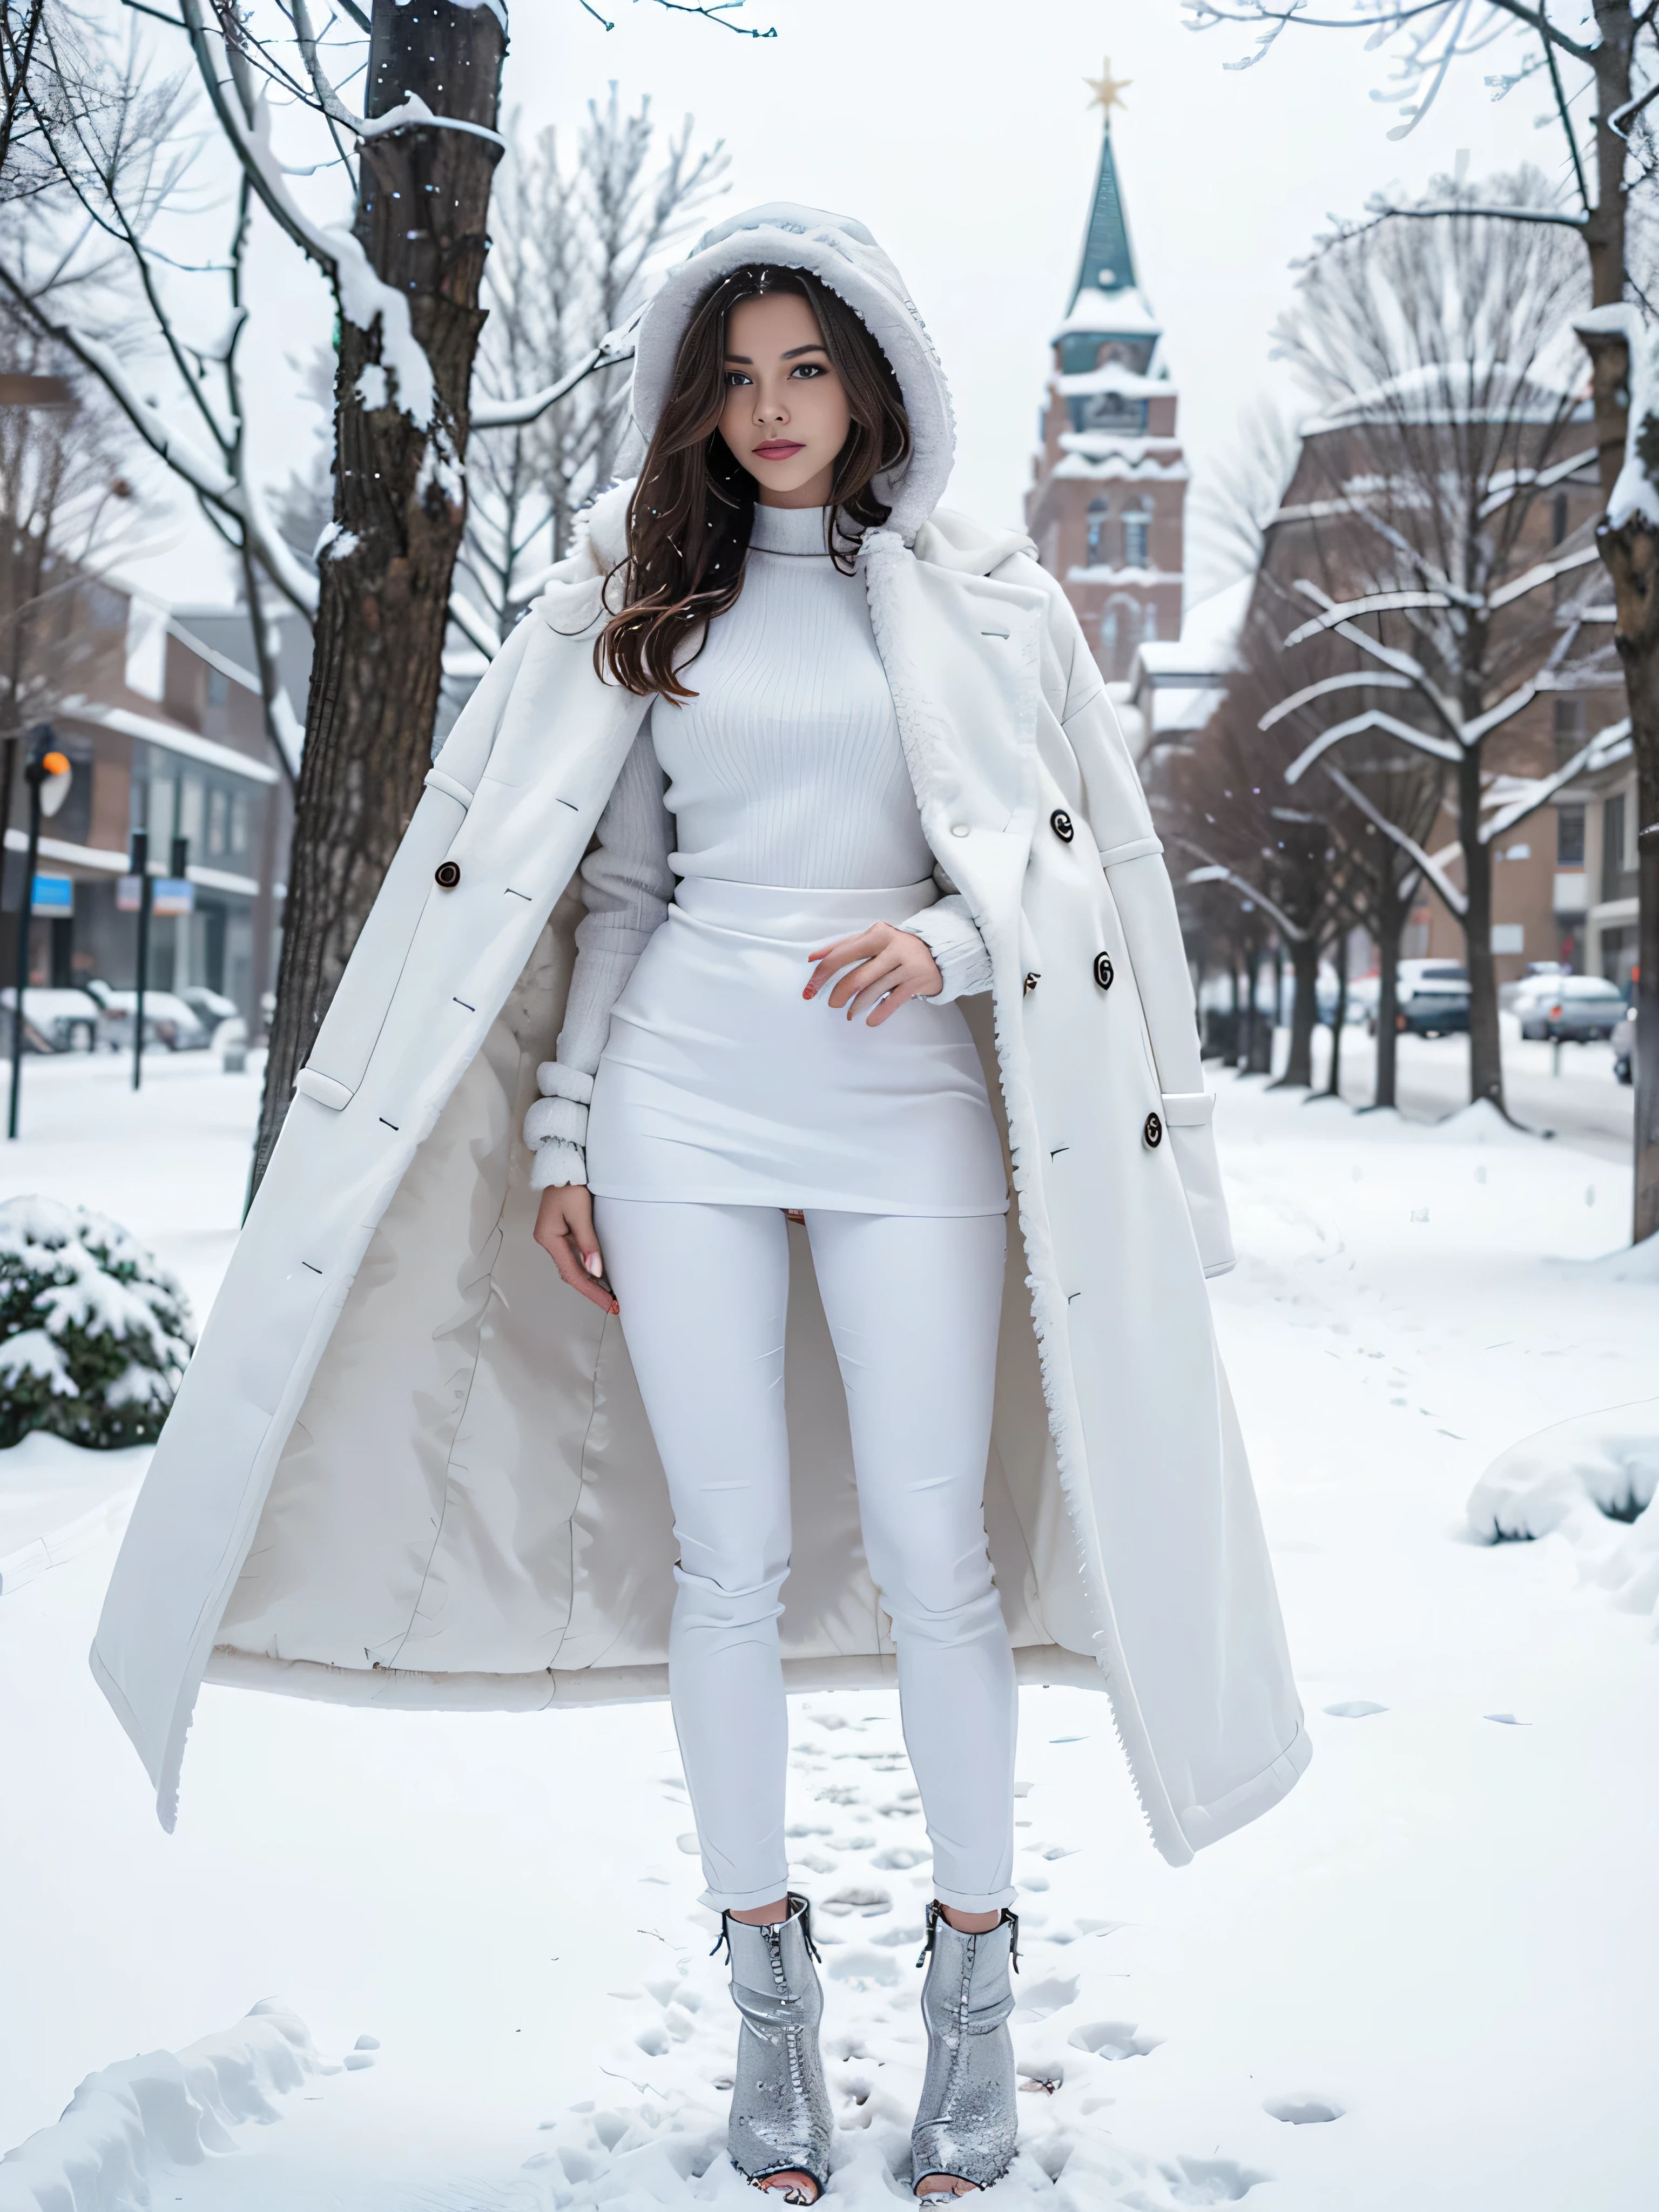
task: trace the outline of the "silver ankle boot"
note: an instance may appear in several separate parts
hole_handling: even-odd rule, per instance
[[[827,2185],[832,2119],[817,2039],[823,2002],[810,1927],[810,1904],[791,1893],[789,1917],[776,1924],[752,1925],[722,1915],[722,1936],[731,1967],[732,1996],[742,2017],[728,2132],[728,2154],[738,2172],[754,2183],[795,2169],[811,2176],[820,2195]],[[783,2203],[811,2202],[792,2191],[781,2197]]]
[[[1014,2007],[1009,1970],[1018,1966],[1018,1917],[1006,1908],[998,1926],[977,1936],[953,1929],[936,1903],[928,1906],[927,1942],[916,1964],[929,1961],[921,2002],[928,2037],[928,2054],[922,2094],[912,2136],[913,2185],[930,2174],[953,2176],[987,2189],[1007,2172],[1017,2137],[1016,2077],[1012,2039],[1006,2024]]]

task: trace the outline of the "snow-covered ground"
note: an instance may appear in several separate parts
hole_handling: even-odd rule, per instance
[[[1659,1270],[1607,1264],[1626,1232],[1628,1170],[1474,1115],[1436,1131],[1223,1077],[1218,1120],[1243,1261],[1214,1299],[1260,1486],[1317,1755],[1284,1806],[1179,1872],[1158,1861],[1142,1832],[1101,1699],[1080,1690],[1027,1691],[1022,1705],[1022,2158],[990,2202],[1070,2212],[1230,2203],[1297,2212],[1647,2212],[1659,2158],[1649,2044],[1659,1899],[1652,1877],[1659,1662],[1650,1620],[1581,1571],[1579,1543],[1474,1541],[1464,1504],[1489,1462],[1534,1430],[1654,1395]],[[667,1711],[653,1705],[527,1717],[367,1713],[210,1689],[191,1740],[178,1835],[161,1834],[141,1771],[83,1663],[114,1542],[82,1486],[64,1496],[81,1547],[0,1595],[0,1834],[7,1997],[0,2010],[0,2144],[32,2146],[0,2166],[0,2209],[180,2205],[188,2212],[439,2212],[754,2203],[718,2155],[735,2032],[699,1884]],[[927,1889],[923,1838],[890,1696],[804,1698],[794,1710],[796,1879],[817,1900],[829,1989],[825,2046],[839,2118],[831,2204],[895,2205],[921,2051],[915,1960]],[[95,1070],[30,1066],[24,1141],[0,1157],[0,1196],[40,1188],[125,1219],[205,1300],[234,1231],[256,1088],[195,1058],[164,1066],[138,1101]],[[48,1511],[51,1456],[29,1445],[0,1459],[0,1527]],[[79,2160],[105,2176],[54,2196],[43,2178]],[[110,1468],[114,1521],[131,1468]]]

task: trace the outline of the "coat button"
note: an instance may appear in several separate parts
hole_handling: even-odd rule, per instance
[[[1143,1128],[1143,1139],[1147,1149],[1157,1149],[1163,1140],[1164,1127],[1159,1116],[1155,1113],[1150,1113],[1146,1119]]]
[[[957,823],[951,825],[951,835],[957,838],[964,838],[969,835],[969,824]]]
[[[1109,990],[1115,979],[1115,969],[1109,953],[1103,951],[1097,955],[1093,963],[1093,978],[1103,990]]]
[[[1026,974],[1024,979],[1024,994],[1029,995],[1035,990],[1040,979],[1039,972],[1033,971]]]
[[[446,860],[439,865],[434,872],[434,881],[439,887],[447,890],[456,887],[460,880],[460,869],[459,864],[453,860]]]
[[[1069,815],[1064,809],[1056,809],[1050,815],[1050,825],[1054,834],[1062,842],[1069,845],[1074,840],[1074,826]]]

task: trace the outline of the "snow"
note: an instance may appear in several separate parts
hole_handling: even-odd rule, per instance
[[[1069,1688],[1021,1693],[1021,2156],[992,2205],[1068,2212],[1242,2203],[1266,2212],[1646,2211],[1659,2140],[1647,2045],[1659,1906],[1651,1879],[1659,1646],[1558,1525],[1534,1543],[1480,1541],[1464,1511],[1472,1489],[1517,1443],[1620,1405],[1628,1449],[1603,1423],[1593,1450],[1636,1467],[1659,1309],[1659,1271],[1614,1261],[1630,1202],[1628,1169],[1469,1110],[1439,1129],[1221,1075],[1217,1119],[1242,1261],[1213,1291],[1318,1755],[1285,1805],[1177,1872],[1149,1851],[1099,1697]],[[666,1708],[650,1705],[530,1716],[370,1712],[210,1687],[195,1727],[177,1836],[156,1829],[144,1779],[83,1662],[115,1541],[108,1528],[0,1597],[0,1854],[6,1877],[9,2002],[0,2013],[0,2140],[63,2161],[94,2135],[160,2204],[194,2212],[280,2212],[337,2202],[363,2212],[753,2205],[719,2150],[734,2034]],[[830,2205],[890,2212],[921,2068],[915,1971],[928,1863],[891,1693],[848,1692],[794,1701],[790,1844],[824,1940],[826,2058],[837,2118]],[[192,1055],[126,1093],[94,1060],[27,1069],[22,1141],[0,1160],[4,1183],[108,1209],[185,1277],[202,1312],[234,1233],[258,1085]],[[0,1462],[0,1554],[57,1514],[119,1521],[136,1468],[33,1440]],[[136,2182],[52,2194],[18,2159],[0,2166],[0,2207],[137,2206]],[[1635,1534],[1588,1501],[1589,1446],[1534,1458],[1578,1468],[1577,1510],[1601,1542]],[[229,2061],[237,2040],[281,2034],[300,2076],[283,2087],[274,2039],[248,2060],[262,2109]],[[294,2011],[241,2016],[273,1989]]]
[[[1647,1615],[1659,1635],[1659,1516],[1651,1504],[1659,1486],[1659,1399],[1648,1399],[1585,1414],[1551,1426],[1508,1449],[1486,1470],[1469,1499],[1468,1517],[1476,1533],[1487,1541],[1528,1540],[1558,1534],[1577,1552],[1585,1581],[1607,1589],[1622,1608]],[[1648,1270],[1648,1279],[1659,1285],[1659,1267]]]
[[[1644,438],[1650,440],[1659,424],[1659,332],[1650,326],[1636,307],[1625,302],[1588,311],[1574,318],[1574,327],[1579,333],[1623,334],[1627,344],[1629,397],[1626,455],[1608,505],[1607,519],[1612,528],[1620,528],[1638,515],[1659,527],[1659,490],[1643,460],[1640,447]]]
[[[234,2029],[205,2038],[182,2051],[149,2053],[94,2073],[82,2081],[59,2123],[39,2132],[0,2162],[0,2212],[37,2212],[37,2207],[98,2208],[98,2212],[138,2212],[153,2202],[150,2184],[161,2173],[234,2148],[232,2129],[248,2121],[267,2124],[282,2117],[274,2099],[338,2066],[319,2062],[304,2024],[279,2005],[264,2000]]]

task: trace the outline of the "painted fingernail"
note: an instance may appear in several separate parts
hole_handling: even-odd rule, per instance
[[[816,988],[810,985],[804,989],[802,995],[804,999],[810,1001],[816,996]]]
[[[599,1277],[603,1273],[603,1263],[600,1255],[596,1251],[584,1255],[583,1265],[591,1276]]]

